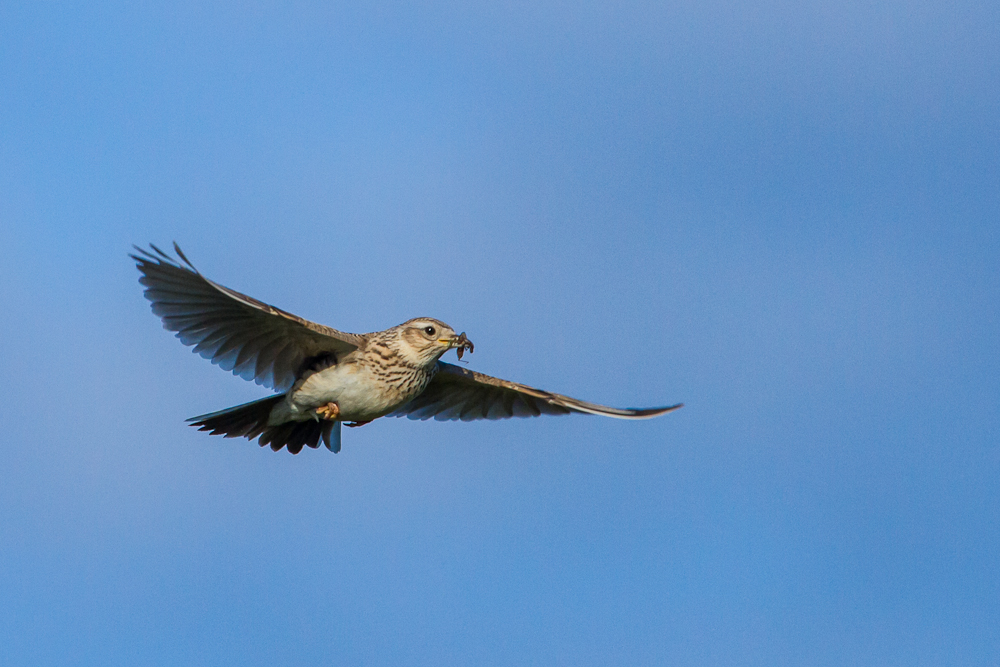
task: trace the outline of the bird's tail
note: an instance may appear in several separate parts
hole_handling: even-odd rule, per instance
[[[245,437],[250,440],[257,438],[260,446],[269,445],[274,452],[286,446],[291,454],[298,454],[305,445],[317,449],[321,438],[328,448],[335,453],[340,451],[340,421],[290,421],[275,425],[267,425],[272,409],[285,397],[281,394],[215,412],[191,418],[187,421],[200,430],[226,437]]]

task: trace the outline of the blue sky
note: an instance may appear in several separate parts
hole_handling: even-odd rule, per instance
[[[0,364],[8,391],[0,409],[0,662],[6,665],[509,664],[985,665],[1000,662],[1000,318],[1000,10],[994,2],[951,2],[450,3],[4,3],[0,8],[0,307]],[[344,452],[308,451],[295,457],[195,432],[183,419],[266,394],[191,354],[151,316],[127,253],[132,243],[174,241],[211,278],[306,317],[350,331],[378,330],[421,314],[441,318],[476,341],[470,368],[620,407],[686,402],[684,410],[645,423],[575,417],[463,424],[385,420],[345,433]]]

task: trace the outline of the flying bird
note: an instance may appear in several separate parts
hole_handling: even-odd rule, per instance
[[[435,318],[419,317],[379,332],[356,334],[339,331],[304,319],[209,280],[197,271],[175,242],[174,247],[178,260],[153,245],[129,256],[135,260],[153,313],[160,317],[164,327],[201,356],[243,378],[273,389],[276,395],[189,419],[190,424],[217,436],[253,438],[277,451],[284,447],[295,455],[305,446],[317,448],[321,440],[334,454],[341,449],[341,423],[359,427],[383,416],[405,416],[411,419],[470,420],[582,413],[629,419],[651,418],[680,408],[682,404],[655,408],[611,408],[503,380],[440,361],[443,353],[455,348],[459,359],[474,346],[467,336]]]

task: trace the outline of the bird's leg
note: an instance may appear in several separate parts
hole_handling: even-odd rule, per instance
[[[330,402],[315,409],[316,413],[321,417],[328,420],[336,420],[340,413],[339,405],[335,402]]]
[[[356,422],[350,423],[346,423],[347,426],[353,428],[362,426],[371,422],[373,420],[369,420],[367,421]]]

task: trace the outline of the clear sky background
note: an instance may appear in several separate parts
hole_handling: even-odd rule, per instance
[[[996,665],[1000,656],[1000,9],[997,2],[789,1],[420,3],[242,2],[88,2],[0,3],[0,365],[6,390],[0,408],[0,663],[7,665],[552,665]],[[614,406],[687,404],[682,411],[641,423],[580,416],[467,424],[384,420],[345,433],[342,454],[309,450],[295,457],[196,432],[183,419],[266,395],[266,390],[212,367],[163,330],[142,296],[129,246],[175,239],[208,277],[304,316],[349,331],[376,331],[421,314],[441,318],[476,342],[470,368]]]

